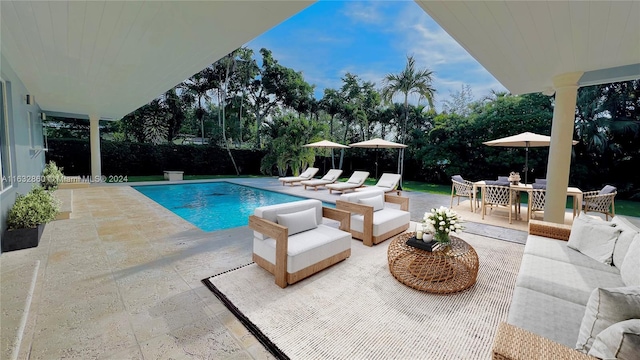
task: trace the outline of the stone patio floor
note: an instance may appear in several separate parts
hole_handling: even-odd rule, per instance
[[[121,185],[93,185],[88,188],[73,190],[73,213],[70,219],[48,223],[39,247],[6,253],[0,255],[1,359],[268,359],[273,358],[200,281],[204,278],[251,262],[252,234],[247,227],[207,233],[200,230],[130,187]],[[304,190],[302,186],[284,187],[275,179],[261,179],[240,178],[227,181],[334,202],[338,195],[329,195],[327,190]],[[426,210],[442,205],[449,206],[449,196],[404,192],[409,197],[412,220],[419,221]],[[467,232],[524,243],[526,232],[468,222]]]

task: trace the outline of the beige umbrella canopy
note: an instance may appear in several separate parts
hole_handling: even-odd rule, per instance
[[[341,144],[326,140],[322,140],[320,141],[303,145],[303,147],[324,148],[332,149],[331,150],[332,169],[333,168],[335,168],[333,152],[333,149],[338,148],[342,149],[347,148],[349,148],[349,146]],[[326,167],[323,162],[323,165],[324,169],[326,172]]]
[[[538,134],[530,132],[524,132],[519,134],[498,139],[485,142],[482,143],[489,146],[516,147],[526,147],[525,168],[525,183],[527,183],[528,163],[528,153],[529,147],[545,147],[550,145],[551,140],[550,136]],[[573,145],[577,144],[578,141],[573,140]]]
[[[402,144],[384,140],[379,138],[376,138],[365,141],[356,143],[349,144],[350,147],[371,148],[379,149],[380,148],[406,148],[407,145]],[[376,167],[376,180],[378,176],[378,153],[376,149],[376,159],[375,163]]]

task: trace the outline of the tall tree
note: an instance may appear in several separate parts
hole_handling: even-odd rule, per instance
[[[406,140],[407,124],[409,112],[408,111],[408,98],[410,94],[417,94],[421,98],[425,98],[428,102],[430,108],[433,108],[433,100],[436,90],[432,86],[434,72],[428,68],[416,69],[415,60],[412,56],[407,56],[407,62],[403,71],[398,74],[387,74],[383,80],[382,97],[387,103],[392,103],[393,97],[398,94],[404,95],[405,117],[404,125],[402,129],[401,143],[405,144]],[[398,172],[402,174],[403,170],[404,156],[404,149],[402,149]],[[400,183],[400,189],[402,186],[402,179]]]

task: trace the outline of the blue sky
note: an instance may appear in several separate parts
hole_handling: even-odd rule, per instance
[[[412,0],[378,1],[343,1],[325,0],[316,3],[245,45],[257,53],[263,47],[270,49],[280,64],[302,72],[307,82],[316,86],[316,97],[321,98],[325,88],[338,88],[342,85],[341,77],[348,72],[358,75],[361,79],[374,82],[379,89],[385,74],[398,73],[405,67],[407,55],[413,55],[419,68],[427,67],[435,72],[434,85],[436,89],[436,109],[441,111],[441,101],[449,98],[450,94],[460,90],[463,84],[471,87],[475,99],[489,94],[491,90],[506,91],[504,87],[454,40]]]

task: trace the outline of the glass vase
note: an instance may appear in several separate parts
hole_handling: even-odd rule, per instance
[[[448,245],[451,243],[451,239],[449,234],[445,232],[443,232],[437,231],[434,235],[434,240],[443,245]]]

